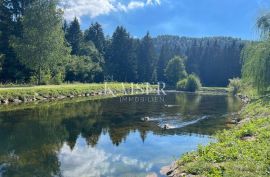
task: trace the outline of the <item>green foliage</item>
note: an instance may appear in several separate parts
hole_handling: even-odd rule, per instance
[[[93,62],[91,57],[87,56],[73,56],[73,57],[69,64],[67,65],[66,70],[66,79],[67,81],[76,82],[74,81],[83,82],[88,82],[88,83],[97,81],[101,79],[102,78],[99,78],[102,73],[102,69],[98,63]]]
[[[161,35],[153,39],[154,46],[160,57],[157,65],[159,74],[160,81],[165,81],[162,78],[162,73],[165,69],[169,60],[176,55],[182,56],[186,56],[187,59],[186,64],[186,69],[188,73],[194,73],[200,77],[202,84],[206,86],[217,87],[226,87],[230,78],[240,77],[241,73],[241,51],[247,42],[242,40],[229,37],[209,37],[197,38],[183,37],[167,35]]]
[[[104,54],[105,46],[105,40],[104,33],[102,27],[99,23],[94,23],[96,24],[91,24],[91,25],[87,31],[86,29],[84,36],[84,40],[87,42],[91,42],[89,41],[93,42],[97,49],[101,54]]]
[[[102,67],[105,63],[104,58],[102,54],[100,53],[92,42],[83,42],[80,48],[79,55],[80,56],[86,56],[91,57],[93,62],[100,64]]]
[[[177,87],[176,85],[177,90],[182,91],[186,91],[187,79],[185,78],[186,79],[182,79],[182,80],[177,82]]]
[[[91,58],[91,61],[99,65],[102,69],[102,73],[97,80],[102,81],[103,75],[108,75],[113,76],[116,81],[143,82],[151,82],[162,81],[166,82],[167,76],[165,71],[170,59],[175,56],[186,56],[185,67],[188,73],[196,73],[201,79],[205,86],[224,86],[228,84],[228,78],[233,78],[240,75],[240,52],[246,42],[237,39],[221,37],[209,38],[191,38],[172,36],[159,36],[153,39],[148,32],[142,39],[132,38],[130,34],[122,27],[117,27],[112,37],[108,37],[105,39],[102,27],[99,23],[94,23],[83,33],[80,27],[79,21],[76,17],[69,25],[66,21],[62,24],[63,19],[62,12],[58,11],[56,6],[57,0],[50,1],[42,0],[19,0],[15,1],[9,0],[2,0],[0,6],[0,52],[6,56],[2,66],[1,79],[2,82],[18,81],[20,82],[33,80],[34,76],[41,83],[41,76],[43,71],[50,70],[51,79],[50,83],[55,82],[66,75],[64,70],[67,66],[67,62],[62,60],[70,59],[69,54]],[[64,31],[66,40],[72,48],[71,53],[67,48],[62,38]],[[169,84],[174,86],[178,80],[169,80]],[[264,20],[261,20],[260,26],[268,27]]]
[[[270,12],[267,13],[258,18],[257,22],[257,26],[259,30],[260,28],[261,36],[264,39],[268,39],[270,36]]]
[[[192,92],[194,92],[200,89],[201,88],[201,84],[200,80],[196,75],[192,74],[187,77],[186,90]]]
[[[200,80],[196,75],[192,74],[190,75],[188,75],[188,77],[182,80],[177,83],[177,90],[185,91],[194,92],[200,89],[201,88],[201,84]]]
[[[24,82],[28,78],[29,72],[19,61],[13,49],[11,44],[11,40],[13,36],[20,37],[22,32],[22,25],[21,21],[26,7],[35,0],[27,0],[29,1],[21,0],[1,0],[0,3],[0,53],[5,54],[5,60],[2,61],[2,70],[0,74],[0,78],[1,82]]]
[[[171,48],[168,44],[164,44],[161,49],[158,61],[157,62],[157,67],[156,65],[157,71],[157,77],[159,81],[166,81],[165,70],[166,67],[170,59],[174,57],[174,55],[175,51],[172,49]]]
[[[149,82],[153,80],[151,79],[155,79],[156,72],[155,74],[154,71],[155,73],[156,59],[157,61],[154,45],[153,40],[149,32],[143,37],[144,38],[140,41],[140,45],[138,53],[138,80],[141,82]]]
[[[0,54],[0,73],[2,71],[3,63],[5,58],[3,54]]]
[[[230,130],[226,130],[221,132],[216,135],[217,141],[205,147],[200,146],[197,152],[187,154],[178,161],[181,170],[188,173],[205,176],[256,176],[269,176],[269,159],[270,127],[269,114],[270,116],[269,107],[270,103],[269,100],[259,100],[248,105],[242,112],[240,117],[245,118],[250,116],[251,120]]]
[[[136,55],[133,41],[129,34],[126,30],[125,28],[118,26],[113,34],[113,35],[110,47],[110,51],[111,51],[107,59],[109,67],[109,71],[110,75],[113,75],[115,80],[120,81],[128,82],[133,81],[135,81],[137,77],[136,68],[137,70]]]
[[[167,79],[167,81],[171,86],[175,86],[178,81],[181,80],[187,76],[187,73],[185,69],[185,59],[178,56],[176,56],[170,60],[165,70],[165,74]]]
[[[12,87],[0,88],[0,98],[3,99],[8,99],[12,98],[25,97],[33,99],[34,98],[38,95],[45,96],[53,96],[55,97],[63,95],[63,96],[76,95],[103,91],[104,89],[104,84],[100,84],[94,83],[92,84],[73,84],[51,85],[32,86],[16,87]],[[107,87],[115,91],[122,91],[123,87],[122,83],[109,83],[108,82]],[[124,88],[128,88],[132,87],[132,84],[124,83]],[[142,89],[146,89],[147,86],[142,84],[137,85]],[[152,86],[155,87],[157,86]]]
[[[69,44],[71,45],[72,49],[71,54],[74,55],[78,55],[80,50],[81,42],[82,42],[83,34],[80,28],[80,25],[78,19],[75,17],[74,19],[68,27],[66,27],[66,38]]]
[[[231,93],[234,95],[235,95],[240,92],[240,90],[242,86],[242,82],[240,78],[235,78],[233,79],[229,79],[229,83],[228,88],[229,88]]]
[[[270,84],[270,41],[265,41],[257,43],[251,44],[244,49],[243,54],[243,58],[244,62],[243,69],[242,74],[243,72],[243,78],[245,82],[250,84],[255,88],[257,89],[259,93],[264,94],[265,90],[266,91]]]
[[[38,79],[38,84],[47,83],[48,76],[44,73],[50,70],[49,75],[56,75],[58,71],[63,71],[64,65],[69,56],[69,48],[66,47],[65,43],[64,34],[62,30],[62,12],[56,9],[57,1],[39,1],[26,8],[25,15],[22,22],[23,28],[23,33],[22,37],[18,37],[13,40],[13,45],[17,55],[22,63],[31,70],[33,71]],[[41,78],[44,76],[46,78]]]
[[[270,84],[270,38],[269,34],[270,30],[270,17],[269,13],[259,18],[257,22],[258,28],[260,29],[263,41],[255,43],[251,43],[243,50],[242,55],[243,61],[244,63],[242,73],[244,81],[246,84],[250,84],[254,88],[256,88],[258,93],[260,94],[264,94],[268,91]]]

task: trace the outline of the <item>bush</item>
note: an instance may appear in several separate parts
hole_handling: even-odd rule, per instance
[[[176,88],[177,86],[177,90],[184,91],[186,90],[187,79],[184,79],[178,82]]]
[[[238,93],[239,93],[239,92],[241,88],[241,79],[237,78],[233,78],[235,79],[230,79],[229,82],[228,88],[229,88],[231,93],[235,95]]]
[[[200,80],[196,75],[192,74],[187,77],[187,78],[182,80],[177,83],[177,90],[185,91],[194,92],[200,89],[201,88],[201,84]]]
[[[201,84],[200,80],[197,76],[192,74],[193,75],[189,75],[187,79],[186,88],[187,91],[194,92],[200,89],[201,88]]]
[[[52,79],[51,83],[54,84],[55,84],[59,85],[63,83],[64,77],[62,73],[57,73]]]

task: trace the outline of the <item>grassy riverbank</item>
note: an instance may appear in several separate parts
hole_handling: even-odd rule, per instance
[[[212,143],[205,147],[199,147],[198,151],[189,153],[184,156],[176,163],[177,169],[173,172],[178,176],[184,176],[190,174],[197,176],[211,176],[215,177],[224,176],[235,176],[239,177],[243,176],[247,177],[262,176],[270,176],[270,150],[269,146],[270,142],[270,100],[266,98],[258,100],[256,100],[245,106],[238,116],[239,125],[232,129],[220,132],[216,135],[217,141],[216,143]]]
[[[0,102],[4,104],[10,103],[31,102],[43,100],[57,100],[67,98],[79,97],[102,96],[109,96],[104,92],[105,88],[105,84],[64,84],[62,85],[51,85],[41,86],[19,87],[12,87],[0,88]],[[122,84],[120,83],[107,83],[106,88],[117,94],[124,93],[124,89],[131,91],[132,85],[136,92],[136,86],[129,83]],[[139,84],[138,86],[144,90],[146,90],[147,85]],[[157,86],[151,86],[152,88]],[[109,94],[113,94],[110,91]]]

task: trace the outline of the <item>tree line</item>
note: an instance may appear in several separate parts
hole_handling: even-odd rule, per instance
[[[168,72],[166,75],[166,69],[170,60],[177,56],[184,58],[183,63],[188,74],[193,73],[200,77],[204,86],[225,86],[230,78],[240,76],[241,70],[240,56],[242,48],[245,46],[246,42],[239,39],[221,37],[207,38],[189,38],[173,36],[159,36],[153,39],[149,32],[141,39],[135,38],[122,26],[118,26],[115,30],[112,36],[105,36],[102,26],[98,23],[92,23],[89,28],[83,31],[77,18],[70,22],[66,22],[63,18],[63,11],[56,6],[60,3],[56,0],[49,1],[45,0],[1,0],[0,9],[0,62],[1,66],[0,79],[2,83],[11,82],[45,84],[59,84],[63,82],[104,82],[104,76],[113,76],[114,81],[125,82],[152,82],[163,81],[169,83],[176,82],[171,80],[172,76],[178,73]]]

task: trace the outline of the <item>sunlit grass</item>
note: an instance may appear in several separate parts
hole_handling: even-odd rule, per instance
[[[0,99],[4,99],[17,98],[24,97],[45,96],[45,97],[50,96],[57,96],[61,95],[65,96],[72,95],[77,95],[82,94],[93,93],[97,92],[104,91],[105,87],[105,84],[98,84],[92,83],[94,84],[74,84],[52,85],[33,86],[25,87],[12,87],[0,88]],[[110,90],[115,90],[119,91],[130,88],[133,86],[135,89],[136,85],[132,85],[131,83],[123,83],[125,84],[117,83],[107,83],[106,87],[112,89]],[[143,84],[139,84],[137,85],[141,88],[146,89],[147,85]],[[150,86],[153,87],[157,87],[155,86]]]
[[[270,142],[270,101],[265,99],[263,100],[258,100],[246,106],[242,112],[240,117],[247,120],[246,121],[233,129],[220,132],[216,136],[217,142],[204,147],[200,146],[198,151],[187,154],[178,161],[179,168],[183,173],[206,176],[213,176],[217,177],[222,176],[270,176],[270,150],[269,146]]]

